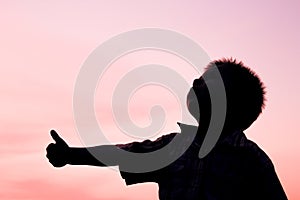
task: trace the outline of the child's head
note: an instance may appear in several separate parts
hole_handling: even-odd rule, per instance
[[[257,119],[265,105],[265,87],[254,71],[247,67],[241,62],[231,59],[223,59],[219,60],[215,60],[208,64],[203,75],[209,74],[216,66],[223,80],[225,88],[227,105],[226,112],[225,128],[231,128],[245,130]],[[197,97],[197,101],[193,101],[193,96],[190,92],[187,98],[187,102],[189,110],[194,117],[202,124],[207,125],[210,120],[210,100],[209,93],[202,76],[198,79],[195,79],[193,85],[194,91]],[[196,108],[197,107],[199,102],[200,115],[200,119],[198,119],[199,114]],[[205,81],[214,81],[213,79],[205,78]]]

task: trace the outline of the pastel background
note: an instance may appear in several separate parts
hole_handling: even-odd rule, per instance
[[[259,74],[267,88],[267,106],[262,115],[246,132],[249,138],[254,140],[265,150],[272,160],[282,184],[289,198],[295,200],[300,198],[299,186],[300,174],[300,158],[299,154],[300,130],[299,103],[300,99],[299,68],[300,38],[300,2],[295,0],[281,1],[230,1],[140,1],[136,0],[128,1],[65,1],[6,1],[0,0],[0,147],[0,199],[5,200],[28,199],[32,200],[43,199],[132,199],[157,199],[158,186],[151,183],[136,185],[127,187],[118,172],[110,169],[82,166],[69,166],[58,169],[51,167],[45,156],[45,148],[52,140],[49,135],[49,129],[56,129],[71,146],[82,146],[73,121],[72,96],[75,82],[81,66],[92,50],[114,35],[134,29],[146,27],[156,27],[170,29],[185,34],[201,45],[212,59],[231,56],[241,60]],[[129,142],[137,139],[123,136],[113,123],[109,101],[109,96],[118,76],[133,66],[154,62],[167,65],[182,72],[192,84],[193,72],[180,67],[190,67],[178,58],[161,52],[147,52],[138,53],[122,58],[114,64],[100,82],[96,94],[96,110],[99,121],[113,142]],[[180,116],[175,99],[161,88],[144,88],[149,92],[137,93],[130,106],[131,117],[139,126],[149,124],[148,111],[153,103],[165,104],[167,120],[164,131],[178,130],[176,123]]]

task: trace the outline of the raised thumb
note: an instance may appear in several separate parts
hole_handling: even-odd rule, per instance
[[[66,144],[66,143],[58,134],[55,130],[51,130],[50,133],[55,142],[59,144]]]

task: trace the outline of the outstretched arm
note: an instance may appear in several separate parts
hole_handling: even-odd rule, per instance
[[[117,158],[116,154],[118,153],[115,146],[109,145],[98,146],[85,148],[81,148],[69,147],[67,143],[53,130],[51,130],[51,135],[56,143],[49,144],[46,150],[47,152],[47,157],[50,163],[55,167],[62,167],[67,164],[76,165],[82,165],[103,166],[112,166],[117,165]],[[98,159],[93,155],[101,155],[106,160],[105,164]]]

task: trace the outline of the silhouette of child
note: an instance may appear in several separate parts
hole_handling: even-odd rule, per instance
[[[84,148],[69,147],[65,141],[52,129],[51,135],[56,143],[49,144],[47,148],[47,157],[52,165],[56,167],[61,167],[67,164],[78,165],[108,166],[91,155],[90,151],[107,155],[115,159],[111,159],[109,166],[119,165],[122,176],[125,180],[127,185],[145,182],[155,182],[159,184],[159,199],[164,200],[191,199],[223,200],[262,199],[283,200],[288,199],[277,176],[273,165],[269,157],[253,142],[246,138],[243,132],[257,119],[265,105],[265,88],[258,76],[241,62],[231,59],[214,60],[208,64],[203,75],[198,79],[194,80],[192,88],[187,97],[187,105],[190,112],[199,123],[198,127],[183,124],[179,124],[181,129],[181,133],[172,133],[161,137],[154,141],[146,140],[142,142],[134,142],[127,144],[120,144],[114,146],[127,151],[139,153],[151,152],[164,147],[177,135],[187,135],[192,131],[196,130],[197,134],[189,148],[176,160],[167,166],[154,171],[141,173],[133,173],[122,171],[122,165],[112,147],[113,145],[107,145]],[[203,158],[198,158],[198,153],[209,126],[211,113],[211,102],[206,81],[215,81],[212,77],[204,80],[203,76],[209,75],[216,66],[219,71],[225,86],[227,105],[226,117],[224,127],[218,140],[213,149]]]

